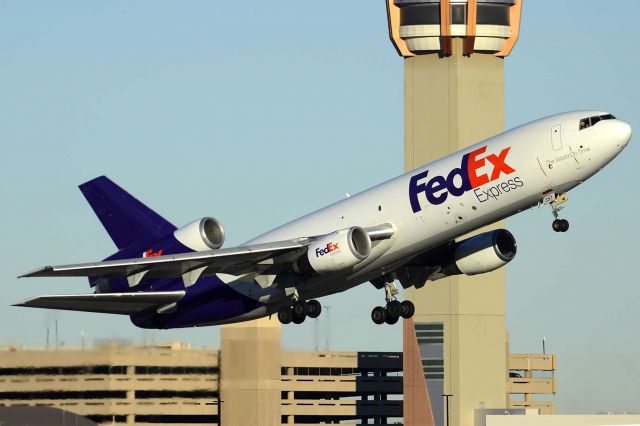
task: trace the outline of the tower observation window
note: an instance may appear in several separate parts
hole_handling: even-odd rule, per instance
[[[478,25],[493,25],[510,26],[510,16],[509,5],[505,4],[501,4],[479,3],[477,6],[477,15],[476,17]]]
[[[466,4],[451,4],[451,24],[466,24],[467,11],[466,10]]]
[[[580,120],[579,126],[579,130],[582,130],[587,128],[593,126],[602,120],[609,120],[617,118],[611,114],[604,114],[606,115],[594,116],[586,118]]]

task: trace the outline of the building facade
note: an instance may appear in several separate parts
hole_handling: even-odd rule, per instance
[[[225,404],[236,404],[249,413],[261,402],[256,392],[246,391],[240,400],[220,398],[226,394],[225,371],[237,368],[251,368],[242,360],[224,361],[224,352],[213,348],[195,349],[183,343],[139,347],[107,344],[90,349],[28,350],[12,348],[4,350],[0,359],[0,406],[47,407],[59,408],[86,417],[99,423],[125,423],[143,425],[215,425],[264,424],[263,420],[249,424],[242,415],[229,416],[225,415]],[[304,352],[282,351],[275,368],[278,373],[277,402],[260,408],[265,411],[277,413],[277,424],[305,424],[336,423],[347,420],[364,423],[386,424],[390,418],[402,422],[402,353],[328,352]],[[243,384],[237,381],[234,389]]]
[[[0,357],[0,407],[48,407],[62,409],[88,418],[99,423],[158,425],[321,424],[347,422],[366,424],[402,424],[404,404],[403,395],[408,384],[402,374],[418,351],[396,352],[292,351],[281,350],[279,339],[275,348],[268,348],[269,333],[260,333],[259,337],[243,334],[256,328],[256,324],[239,326],[235,330],[246,330],[231,336],[225,331],[220,350],[213,348],[197,349],[181,342],[162,345],[130,346],[115,342],[109,342],[87,349],[32,349],[4,348]],[[510,354],[508,391],[511,409],[538,408],[542,414],[552,414],[553,402],[534,400],[534,394],[555,392],[555,355]],[[417,374],[423,373],[429,386],[442,390],[442,363],[438,362],[439,350],[436,345],[432,351],[434,358],[418,358],[414,364]],[[442,345],[435,329],[417,327],[419,344]],[[262,349],[246,353],[247,347],[261,341]],[[275,371],[277,378],[274,383],[265,376]],[[423,406],[414,403],[413,410],[423,410]],[[277,397],[272,401],[274,391]]]

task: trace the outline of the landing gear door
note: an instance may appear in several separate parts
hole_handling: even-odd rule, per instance
[[[557,151],[562,149],[561,129],[561,125],[559,124],[554,126],[551,129],[551,137],[552,147],[554,151]]]

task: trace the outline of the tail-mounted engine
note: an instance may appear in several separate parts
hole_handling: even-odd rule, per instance
[[[306,255],[299,259],[294,266],[294,270],[299,273],[315,272],[320,274],[340,271],[354,266],[366,259],[371,252],[371,240],[368,233],[362,227],[354,227],[341,230],[323,236],[317,237],[309,247]]]
[[[225,237],[224,230],[221,223],[213,217],[206,217],[192,222],[174,231],[174,237],[183,245],[195,251],[205,251],[218,249],[223,245]]]

